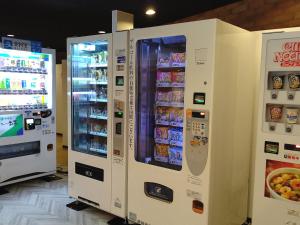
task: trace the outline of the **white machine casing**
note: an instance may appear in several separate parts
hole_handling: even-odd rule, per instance
[[[127,59],[127,40],[128,32],[117,32],[112,34],[105,34],[68,39],[68,112],[69,154],[68,158],[69,184],[69,195],[80,201],[99,209],[113,214],[122,218],[126,218],[126,206],[127,162],[127,155],[125,149],[126,143],[124,138],[127,130],[125,121],[126,117],[127,101],[127,62],[121,63],[122,70],[118,71],[117,62],[118,52]],[[108,41],[108,61],[107,74],[108,80],[107,125],[107,157],[101,157],[78,152],[72,149],[72,113],[71,64],[71,45],[87,42],[93,42],[96,41]],[[100,181],[75,173],[75,164],[77,162],[104,170],[104,181]],[[123,118],[114,118],[116,102],[122,102],[123,112]],[[124,83],[121,87],[116,85],[117,76],[123,78]],[[121,134],[116,134],[116,123],[121,124],[122,130]],[[120,138],[123,143],[118,145]]]
[[[55,84],[56,75],[55,71],[56,61],[55,50],[51,49],[45,49],[43,48],[41,53],[50,54],[50,61],[48,71],[48,76],[52,76],[50,78],[48,94],[52,103],[48,109],[51,110],[51,116],[42,119],[41,116],[33,116],[33,114],[47,109],[30,109],[2,111],[0,109],[0,115],[15,114],[23,114],[23,119],[28,118],[41,119],[42,124],[37,126],[34,130],[24,130],[24,134],[20,136],[6,137],[0,137],[0,146],[19,144],[38,141],[40,142],[40,152],[36,154],[32,154],[0,160],[0,186],[5,186],[14,183],[49,175],[56,174],[56,108],[55,95],[56,91]]]
[[[299,159],[300,155],[300,131],[299,118],[297,124],[289,125],[286,121],[286,112],[283,108],[281,122],[277,122],[267,121],[270,113],[267,105],[283,105],[283,107],[300,108],[300,97],[299,88],[296,90],[289,89],[288,84],[287,75],[295,73],[299,75],[299,51],[300,36],[300,32],[270,32],[266,31],[262,36],[261,69],[260,76],[257,125],[256,136],[255,165],[252,219],[253,225],[263,225],[267,224],[278,225],[300,225],[300,213],[299,202],[288,200],[275,194],[268,186],[269,179],[273,179],[267,175],[272,173],[276,176],[276,171],[282,170],[282,173],[297,172],[300,174],[300,163]],[[271,82],[270,77],[272,73],[285,76],[282,90],[274,90],[271,86]],[[287,144],[296,146],[293,150],[286,147]],[[273,150],[265,146],[276,146]],[[289,93],[293,95],[293,99],[288,98]],[[287,127],[291,127],[291,131],[287,132]],[[269,129],[271,126],[275,126],[274,130]],[[286,56],[280,60],[280,55]],[[276,98],[271,96],[275,94]]]
[[[141,224],[162,225],[181,225],[185,224],[192,225],[240,225],[246,220],[247,214],[249,171],[249,164],[251,148],[252,114],[254,99],[254,88],[256,73],[252,58],[255,54],[255,37],[249,32],[219,20],[215,19],[134,30],[130,32],[129,59],[129,99],[128,182],[128,220]],[[186,63],[185,74],[184,111],[185,115],[183,133],[184,140],[182,158],[182,169],[179,171],[167,169],[139,162],[135,160],[136,144],[136,124],[137,84],[137,68],[136,61],[138,56],[136,48],[138,40],[145,39],[176,36],[184,35],[186,39]],[[203,166],[204,170],[200,175],[194,175],[189,168],[193,162],[187,162],[187,126],[188,117],[192,111],[207,113],[208,117],[208,153],[207,160],[191,167]],[[174,191],[173,202],[169,203],[148,197],[144,189],[145,182],[153,182],[168,187]],[[193,104],[193,94],[198,92],[206,93],[205,105],[199,105]],[[200,200],[204,206],[202,215],[193,211],[193,200]]]

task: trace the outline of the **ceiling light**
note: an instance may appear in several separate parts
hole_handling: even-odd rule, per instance
[[[15,37],[15,35],[11,34],[6,35],[9,37]]]
[[[103,31],[98,31],[99,34],[105,34],[107,32]]]
[[[156,11],[152,8],[150,8],[146,10],[146,15],[150,15],[149,16],[156,14]]]

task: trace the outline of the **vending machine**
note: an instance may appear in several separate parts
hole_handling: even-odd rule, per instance
[[[140,224],[162,225],[233,225],[240,225],[246,220],[249,171],[249,163],[251,144],[252,113],[254,98],[254,87],[256,72],[253,63],[255,40],[251,33],[221,21],[214,19],[130,31],[129,96],[128,185],[128,217],[130,221]]]
[[[0,49],[0,186],[4,186],[13,183],[56,173],[56,152],[55,87],[55,51],[50,49],[43,49],[42,53],[36,53],[23,51]]]
[[[299,118],[300,106],[300,60],[299,56],[300,48],[300,32],[280,32],[282,33],[263,33],[260,91],[258,118],[255,169],[254,195],[253,200],[253,225],[260,225],[271,224],[276,225],[300,225],[300,122]]]
[[[69,118],[69,194],[80,202],[95,207],[123,218],[126,218],[126,193],[125,191],[127,179],[127,155],[125,149],[126,142],[124,137],[127,129],[125,121],[126,117],[127,87],[127,76],[128,32],[118,32],[114,34],[107,34],[73,38],[68,38],[68,94],[69,102],[68,106]],[[113,41],[117,43],[113,47]]]

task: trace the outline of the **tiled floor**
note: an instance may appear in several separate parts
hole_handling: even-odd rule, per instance
[[[67,194],[67,176],[59,174],[64,179],[51,182],[48,183],[39,179],[34,180],[12,185],[8,187],[10,193],[0,196],[0,225],[103,225],[112,218],[112,216],[99,210],[93,208],[89,208],[80,212],[77,212],[66,207],[67,204],[73,201]]]

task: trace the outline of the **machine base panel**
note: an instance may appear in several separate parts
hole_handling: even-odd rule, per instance
[[[82,202],[78,201],[73,201],[75,202],[72,202],[66,205],[66,207],[67,207],[76,211],[81,211],[85,209],[90,207],[90,206]]]
[[[58,176],[54,175],[48,175],[50,176],[41,177],[40,179],[46,182],[50,182],[58,180],[61,180],[62,178]]]

